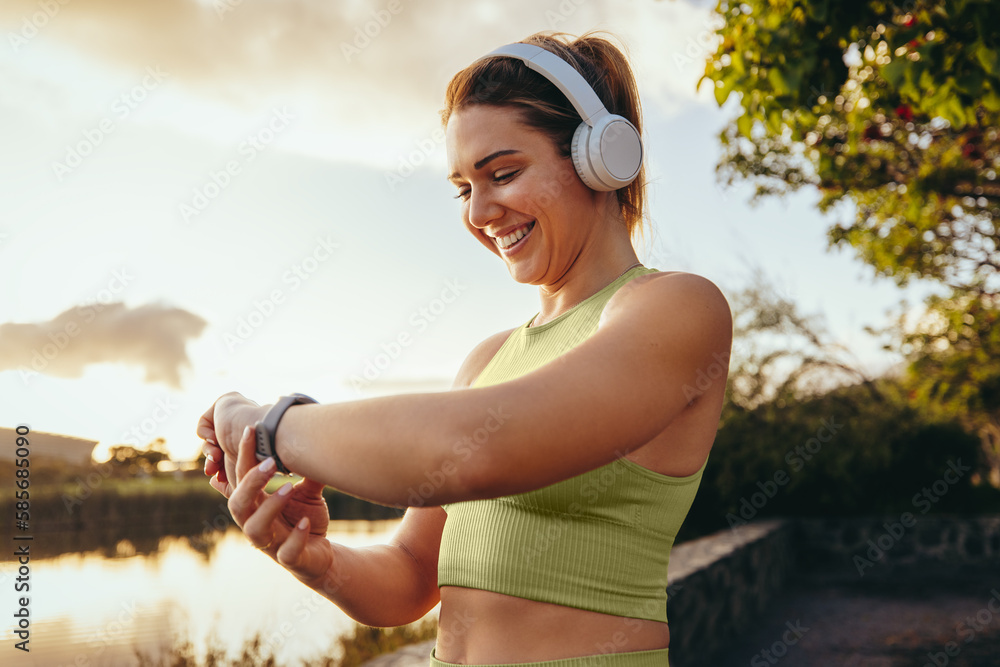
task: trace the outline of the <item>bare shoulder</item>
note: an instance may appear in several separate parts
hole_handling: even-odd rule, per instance
[[[680,314],[694,323],[699,322],[719,326],[731,333],[732,325],[732,314],[727,300],[719,287],[703,276],[681,271],[669,271],[649,274],[635,278],[627,283],[614,294],[605,307],[601,320],[602,325],[621,319],[629,319],[633,324],[640,318],[653,324],[665,318],[673,320]]]
[[[512,328],[493,335],[478,344],[465,359],[453,383],[453,389],[469,387],[481,373],[503,344],[516,328]]]

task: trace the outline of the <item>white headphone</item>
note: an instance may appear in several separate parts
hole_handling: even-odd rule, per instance
[[[577,172],[584,183],[594,191],[613,191],[626,186],[637,177],[642,163],[643,149],[639,132],[631,122],[622,116],[609,113],[593,89],[576,69],[554,53],[535,45],[520,43],[513,43],[499,48],[476,60],[499,56],[512,57],[523,61],[527,66],[543,75],[563,92],[582,119],[572,138],[572,158]]]

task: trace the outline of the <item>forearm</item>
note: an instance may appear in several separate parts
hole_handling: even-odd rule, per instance
[[[354,548],[330,542],[333,552],[333,565],[322,579],[307,584],[335,604],[356,621],[374,627],[393,627],[414,622],[423,617],[440,600],[436,582],[430,582],[421,574],[406,551],[395,545],[381,545]]]
[[[382,397],[336,404],[292,406],[284,415],[276,432],[277,452],[283,463],[294,473],[320,481],[332,487],[374,502],[398,507],[440,504],[470,498],[469,477],[475,452],[504,422],[502,411],[487,405],[486,396],[472,390]]]

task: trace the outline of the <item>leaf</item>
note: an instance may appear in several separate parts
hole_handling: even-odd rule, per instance
[[[768,129],[775,134],[780,134],[782,126],[782,116],[780,111],[775,110],[768,113],[767,121]]]
[[[880,68],[880,72],[883,78],[893,87],[898,88],[902,82],[907,69],[907,62],[905,57],[895,57],[887,64]]]
[[[749,139],[751,138],[751,131],[753,124],[753,120],[747,112],[737,118],[737,127],[740,133],[745,137]]]
[[[738,73],[734,71],[730,71],[722,80],[723,85],[721,87],[717,86],[714,91],[715,97],[717,102],[720,107],[725,103],[740,77]]]
[[[771,66],[768,71],[767,78],[777,96],[784,96],[788,94],[790,90],[789,87],[781,70],[778,66]]]
[[[997,70],[1000,69],[1000,55],[996,50],[988,48],[982,41],[977,41],[974,46],[975,54],[976,58],[989,75],[998,74]]]
[[[981,102],[988,111],[996,112],[1000,112],[1000,95],[994,89],[990,88],[981,98]]]

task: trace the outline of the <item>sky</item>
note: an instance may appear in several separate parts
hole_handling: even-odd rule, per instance
[[[848,252],[827,250],[825,231],[836,220],[816,212],[817,193],[805,191],[750,207],[750,186],[723,189],[715,180],[719,132],[736,109],[733,99],[720,110],[708,85],[697,88],[707,54],[714,49],[712,3],[695,0],[486,0],[459,2],[271,0],[3,0],[0,17],[0,424],[97,440],[96,459],[116,444],[142,445],[162,436],[176,460],[197,456],[196,422],[220,394],[236,390],[264,405],[296,390],[328,403],[384,393],[446,389],[469,351],[486,336],[526,322],[538,310],[537,288],[513,282],[503,265],[462,227],[453,186],[446,182],[445,146],[438,113],[449,77],[489,50],[542,30],[609,30],[627,46],[636,73],[643,109],[652,235],[638,250],[646,266],[702,274],[730,294],[747,285],[755,268],[764,271],[780,294],[824,318],[831,333],[872,376],[897,363],[862,327],[881,324],[902,297],[916,304],[930,288],[917,284],[905,290],[878,278]]]

